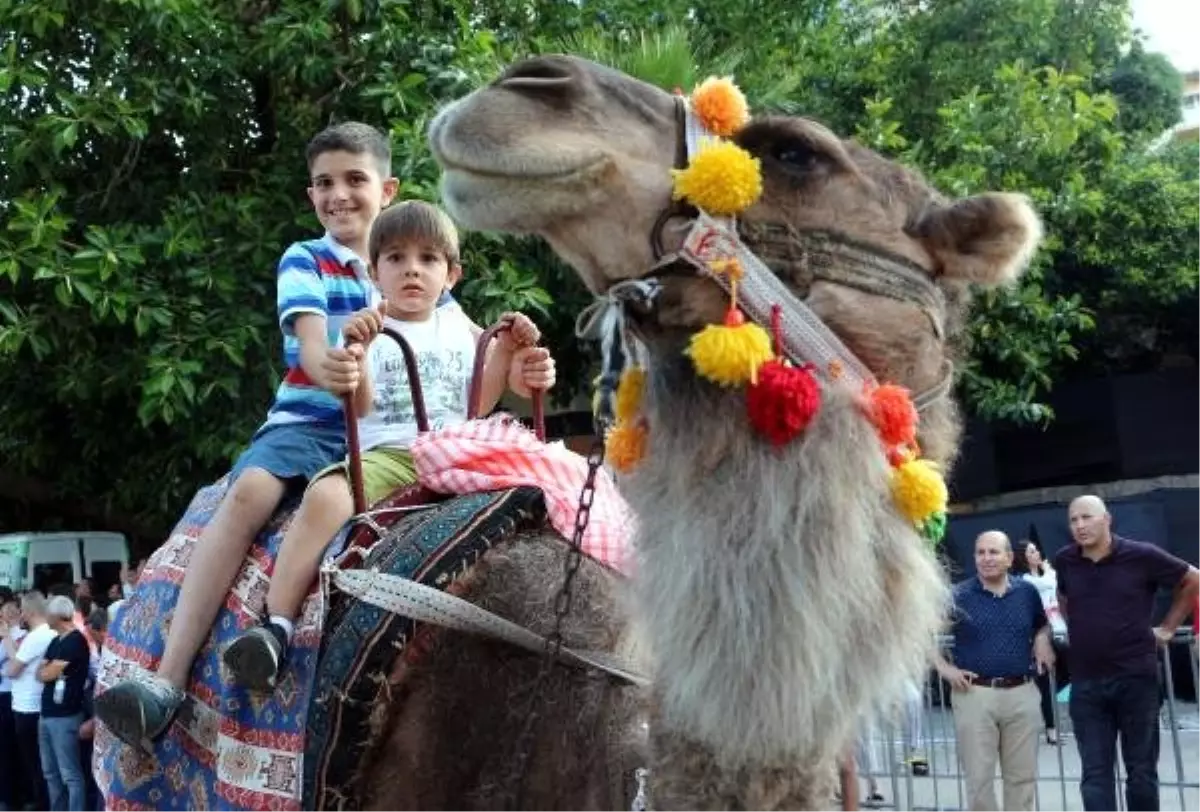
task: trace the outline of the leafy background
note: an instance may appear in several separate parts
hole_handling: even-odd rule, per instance
[[[992,419],[1036,423],[1053,419],[1044,397],[1060,381],[1195,362],[1197,329],[1197,154],[1195,144],[1163,144],[1160,136],[1179,116],[1180,78],[1162,56],[1146,52],[1131,29],[1129,3],[1097,0],[596,0],[0,0],[0,296],[0,526],[107,525],[156,542],[198,486],[221,474],[261,420],[282,366],[274,317],[274,266],[285,245],[318,229],[305,197],[304,144],[331,121],[360,118],[390,130],[403,195],[437,199],[437,172],[424,140],[425,126],[441,104],[487,81],[508,61],[535,52],[568,51],[591,56],[666,87],[688,87],[710,72],[733,73],[759,110],[804,113],[922,170],[949,194],[1008,188],[1031,194],[1047,223],[1048,243],[1020,288],[983,297],[971,322],[974,350],[959,391],[973,412]],[[581,287],[541,243],[474,233],[465,241],[465,305],[485,322],[507,307],[528,310],[542,323],[568,377],[562,396],[579,392],[589,378],[592,360],[570,334],[573,315],[586,299]]]

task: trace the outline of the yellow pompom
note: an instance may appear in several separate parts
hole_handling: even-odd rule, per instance
[[[673,169],[673,199],[685,199],[714,216],[727,216],[737,214],[752,205],[761,196],[762,186],[760,161],[732,142],[709,140],[701,146],[686,169]]]
[[[891,488],[894,502],[902,514],[916,525],[920,526],[935,514],[946,512],[948,497],[947,487],[936,465],[925,459],[913,459],[904,462],[892,470]]]
[[[755,380],[758,368],[773,357],[770,335],[761,327],[754,323],[728,324],[709,325],[692,337],[686,351],[699,374],[719,385],[727,387],[735,387]]]
[[[615,416],[617,420],[627,422],[632,421],[639,411],[644,390],[645,372],[641,367],[628,367],[623,372],[616,391],[615,410]]]
[[[609,432],[605,441],[607,462],[619,473],[630,473],[645,456],[648,433],[644,424],[630,425],[619,421]]]
[[[724,137],[732,136],[746,125],[750,118],[749,107],[745,96],[729,77],[710,77],[694,89],[691,95],[691,100],[693,111],[707,129],[716,135]]]

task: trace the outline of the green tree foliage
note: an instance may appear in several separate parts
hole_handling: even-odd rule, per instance
[[[1135,43],[1099,85],[1113,94],[1119,102],[1118,124],[1124,131],[1154,138],[1176,124],[1181,118],[1180,100],[1183,89],[1182,77],[1166,57],[1157,53],[1147,53],[1141,43]]]
[[[984,298],[971,325],[976,349],[965,371],[963,395],[984,415],[1026,421],[1049,419],[1041,397],[1060,377],[1152,367],[1169,355],[1196,355],[1196,154],[1146,149],[1172,116],[1172,82],[1159,57],[1131,48],[1128,3],[1115,0],[661,0],[517,0],[0,0],[0,328],[0,498],[51,501],[44,514],[160,532],[198,485],[220,474],[260,421],[280,372],[279,339],[274,323],[274,266],[286,243],[318,231],[305,197],[304,143],[326,123],[355,117],[390,129],[403,195],[437,199],[437,173],[423,136],[438,106],[476,86],[516,56],[558,49],[590,54],[664,87],[689,86],[708,72],[734,73],[758,109],[811,115],[921,169],[949,194],[1008,188],[1030,194],[1047,220],[1047,245],[1022,286]],[[465,242],[464,304],[482,322],[511,307],[529,311],[542,323],[568,377],[565,393],[579,392],[590,377],[590,358],[572,335],[572,317],[587,295],[544,246],[535,241],[474,234]]]

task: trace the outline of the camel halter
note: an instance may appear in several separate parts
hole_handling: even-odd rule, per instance
[[[777,446],[801,435],[820,406],[821,391],[837,383],[862,393],[893,468],[893,494],[899,508],[926,538],[936,542],[945,531],[946,488],[932,463],[920,459],[915,437],[916,416],[950,392],[953,368],[947,360],[937,383],[911,398],[899,387],[879,384],[872,372],[791,288],[745,242],[746,235],[771,259],[789,266],[788,280],[806,296],[814,281],[821,280],[916,305],[929,321],[936,337],[943,338],[946,303],[942,292],[918,264],[834,232],[796,229],[778,225],[738,224],[737,213],[752,204],[762,190],[757,160],[724,138],[734,134],[750,119],[744,98],[729,80],[709,79],[693,92],[691,101],[676,93],[677,133],[674,202],[661,213],[650,236],[656,262],[644,276],[614,283],[581,314],[575,327],[579,337],[601,341],[602,369],[593,403],[598,425],[609,434],[609,460],[616,470],[631,470],[645,452],[648,427],[638,411],[643,374],[628,362],[639,347],[628,325],[627,306],[654,312],[665,276],[682,274],[711,279],[731,297],[725,325],[710,325],[694,336],[688,351],[700,375],[724,387],[747,386],[747,412],[757,431]],[[669,254],[663,251],[663,233],[671,220],[685,219],[686,234],[679,250]],[[741,331],[745,321],[757,327]],[[622,388],[638,391],[623,397]]]

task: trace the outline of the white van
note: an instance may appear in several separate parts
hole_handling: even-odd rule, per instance
[[[121,533],[81,531],[80,532],[14,533],[0,535],[0,585],[17,591],[35,588],[44,592],[57,584],[76,584],[86,576],[93,580],[94,596],[104,595],[109,586],[119,582],[121,567],[129,565],[129,548],[127,540]]]

